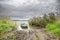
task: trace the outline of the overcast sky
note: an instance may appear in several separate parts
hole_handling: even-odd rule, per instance
[[[0,16],[15,16],[26,17],[37,16],[41,16],[41,15],[46,13],[55,12],[59,10],[60,10],[60,6],[59,3],[60,5],[60,0],[0,0]]]

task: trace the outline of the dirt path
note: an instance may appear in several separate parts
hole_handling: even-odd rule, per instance
[[[29,36],[30,34],[29,39],[37,40],[36,39],[38,36],[38,40],[58,40],[56,38],[49,33],[44,30],[30,30]],[[36,36],[37,36],[37,37],[36,38]]]
[[[16,38],[14,39],[19,40],[56,40],[56,38],[46,31],[42,29],[38,30],[34,30],[22,31],[23,30],[13,32],[9,33],[9,34],[6,39],[9,38],[7,39],[12,40],[12,35],[11,34],[13,33]]]

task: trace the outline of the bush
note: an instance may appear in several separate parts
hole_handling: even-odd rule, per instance
[[[42,28],[46,28],[45,27],[47,24],[46,20],[43,19],[39,17],[38,18],[34,18],[29,20],[29,25],[38,27]]]
[[[0,19],[0,38],[5,34],[16,29],[16,24],[12,21],[9,19]]]

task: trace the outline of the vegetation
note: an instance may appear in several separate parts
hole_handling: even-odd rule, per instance
[[[33,28],[33,26],[46,29],[48,31],[52,33],[52,35],[53,35],[60,38],[60,15],[57,14],[59,13],[50,13],[48,14],[44,14],[44,16],[42,17],[33,18],[29,20],[29,26],[30,24]]]
[[[50,31],[52,33],[56,36],[60,36],[60,22],[56,22],[52,24],[48,24],[46,27],[46,30]]]
[[[12,35],[12,40],[16,40],[16,36],[14,35]]]
[[[29,20],[29,25],[33,28],[37,28],[35,29],[39,28],[39,29],[43,28],[48,31],[52,33],[52,35],[53,35],[60,39],[60,15],[59,15],[56,13],[50,13],[48,14],[44,14],[44,16],[42,17],[34,17]],[[0,18],[0,39],[3,40],[5,40],[3,38],[5,34],[6,34],[14,30],[15,30],[17,25],[15,24],[16,23],[7,18]],[[26,24],[21,24],[21,26],[23,29],[28,28]],[[16,40],[16,37],[15,36],[11,37],[14,38],[11,40]],[[39,39],[36,35],[36,40],[40,40]]]
[[[0,38],[1,38],[6,34],[14,30],[15,30],[17,25],[14,23],[16,22],[14,22],[9,19],[8,19],[4,18],[6,19],[0,18]]]
[[[29,20],[29,25],[33,27],[35,27],[35,26],[39,28],[45,28],[46,24],[47,26],[47,21],[46,21],[43,19],[39,17],[40,18],[34,18]]]

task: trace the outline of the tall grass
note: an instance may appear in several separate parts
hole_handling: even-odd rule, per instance
[[[37,18],[33,18],[29,20],[29,25],[33,27],[34,26],[40,28],[45,28],[46,24],[47,26],[47,21],[39,17]]]
[[[15,30],[17,25],[14,23],[16,22],[14,22],[9,19],[1,19],[0,17],[0,38],[4,36],[5,34],[14,30]]]

